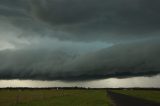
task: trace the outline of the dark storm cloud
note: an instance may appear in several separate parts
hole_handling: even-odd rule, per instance
[[[141,75],[153,75],[160,72],[160,42],[159,35],[160,37],[160,15],[159,13],[160,9],[160,0],[86,0],[0,0],[0,79],[11,79],[15,78],[26,79],[38,79],[42,80],[63,79],[67,80],[72,79],[93,79],[113,76],[118,77]],[[112,47],[99,50],[103,48],[113,45]],[[90,41],[88,44],[93,46],[88,46],[85,42]]]
[[[159,59],[160,50],[159,46],[160,44],[158,40],[153,41],[149,41],[133,43],[123,44],[118,45],[105,49],[95,52],[90,53],[85,55],[76,55],[66,51],[60,50],[60,51],[38,50],[28,49],[9,52],[10,51],[4,51],[0,52],[0,59],[1,57],[0,66],[0,79],[10,79],[14,78],[27,79],[50,80],[57,79],[65,80],[69,80],[78,79],[76,80],[92,79],[114,77],[125,77],[143,75],[154,75],[160,73],[160,57]]]
[[[122,1],[116,0],[81,0],[44,0],[38,1],[40,0],[35,0],[31,2],[32,6],[32,10],[33,16],[34,16],[40,20],[47,23],[51,25],[57,30],[61,30],[72,33],[71,34],[71,39],[77,39],[81,40],[92,39],[97,39],[101,40],[104,39],[110,41],[110,40],[129,39],[151,36],[155,36],[155,35],[159,34],[160,25],[160,21],[159,20],[160,16],[159,14],[160,8],[158,4],[160,4],[160,1],[142,0],[120,0]]]
[[[28,11],[29,7],[27,4],[27,1],[25,0],[13,0],[15,1],[11,0],[1,0],[0,3],[0,15],[3,16],[18,17],[19,15],[19,17],[23,16],[27,16],[26,11]]]
[[[45,35],[53,36],[63,40],[69,40],[90,41],[101,40],[110,42],[122,40],[121,41],[127,40],[138,39],[146,37],[155,36],[159,36],[160,22],[159,18],[160,18],[159,12],[160,10],[160,6],[159,8],[160,1],[156,0],[153,1],[149,0],[90,0],[17,0],[13,1],[9,0],[2,0],[0,7],[0,15],[3,16],[10,17],[9,19],[13,21],[17,28],[18,27],[26,29],[26,28],[31,30],[37,32],[41,33],[43,29],[51,30],[55,32],[57,31],[61,31],[64,33],[59,35],[50,33]],[[37,26],[37,27],[42,26],[38,30],[34,27],[34,30],[32,30],[32,26]],[[14,17],[14,20],[10,19]],[[50,27],[46,25],[50,25]],[[17,18],[18,15],[18,20]]]

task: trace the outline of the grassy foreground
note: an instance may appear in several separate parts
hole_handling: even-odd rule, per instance
[[[143,99],[151,101],[160,103],[160,91],[150,90],[113,90],[113,92],[119,93],[131,96]]]
[[[108,97],[106,95],[106,91],[104,90],[0,90],[0,102],[1,106],[110,106],[110,101]]]

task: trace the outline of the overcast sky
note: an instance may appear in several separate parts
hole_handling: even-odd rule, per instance
[[[0,0],[0,79],[16,79],[51,80],[87,80],[114,77],[118,78],[140,76],[151,76],[160,73],[160,15],[159,13],[160,9],[160,0]]]

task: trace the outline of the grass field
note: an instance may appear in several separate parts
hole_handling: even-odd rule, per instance
[[[106,95],[106,91],[104,90],[0,90],[0,105],[3,106],[110,106],[110,101],[108,97]]]
[[[151,101],[160,103],[160,91],[152,90],[113,90],[113,92],[119,93],[131,96],[143,99]]]

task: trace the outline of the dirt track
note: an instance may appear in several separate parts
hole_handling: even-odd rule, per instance
[[[160,106],[160,104],[159,103],[155,103],[150,101],[145,100],[133,97],[121,94],[112,92],[111,91],[107,91],[108,94],[111,98],[115,104],[117,106]]]

